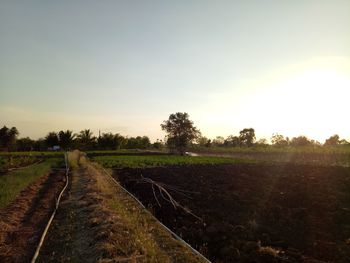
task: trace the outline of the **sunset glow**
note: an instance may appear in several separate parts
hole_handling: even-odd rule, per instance
[[[269,139],[274,132],[290,137],[304,135],[321,142],[335,133],[350,141],[350,129],[348,120],[350,87],[350,38],[348,32],[349,18],[349,2],[340,1],[296,3],[283,3],[276,1],[265,3],[257,1],[253,5],[243,1],[226,2],[221,4],[180,1],[173,4],[155,0],[155,4],[118,2],[101,5],[94,3],[48,3],[35,9],[36,4],[23,4],[13,1],[1,4],[0,15],[1,51],[0,72],[0,117],[4,124],[18,127],[21,136],[42,137],[49,131],[63,129],[72,129],[76,132],[89,127],[96,135],[99,131],[118,133],[130,136],[145,134],[153,140],[163,139],[165,134],[160,130],[160,123],[173,112],[188,112],[196,125],[206,137],[213,138],[220,136],[237,135],[242,128],[251,127],[255,129],[257,137]]]

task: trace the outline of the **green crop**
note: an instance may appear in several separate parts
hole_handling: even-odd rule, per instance
[[[154,156],[98,156],[92,159],[108,168],[122,168],[126,167],[133,168],[158,167],[163,166],[169,166],[192,165],[202,165],[229,164],[245,162],[254,162],[250,160],[242,160],[233,158],[211,157],[198,157],[186,156],[166,155]]]

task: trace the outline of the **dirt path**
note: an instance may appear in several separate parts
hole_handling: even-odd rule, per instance
[[[30,262],[40,238],[42,232],[48,219],[52,212],[58,194],[64,184],[64,173],[54,173],[54,172],[44,176],[20,193],[16,200],[0,213],[0,262]]]
[[[97,261],[96,252],[94,248],[94,240],[95,232],[90,222],[93,216],[92,210],[94,210],[94,206],[93,202],[87,202],[88,196],[91,189],[92,180],[84,168],[79,168],[71,174],[71,181],[67,190],[67,193],[63,199],[57,214],[53,222],[46,241],[45,242],[39,257],[39,262],[46,262],[50,261],[55,262],[64,262],[68,261],[75,262],[80,262],[83,258],[85,262],[93,262]]]

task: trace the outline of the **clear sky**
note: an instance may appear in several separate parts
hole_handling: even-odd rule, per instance
[[[296,136],[302,134],[321,141],[335,133],[350,140],[350,14],[350,1],[327,0],[259,1],[190,1],[146,0],[132,1],[27,1],[1,0],[0,5],[0,125],[15,126],[20,130],[20,136],[43,137],[47,132],[70,128],[76,132],[89,127],[97,134],[98,130],[132,136],[147,135],[153,140],[164,136],[159,124],[173,112],[188,112],[197,127],[208,137],[237,135],[241,129],[251,127],[255,129],[258,138],[270,138],[273,133],[280,133],[286,136]]]

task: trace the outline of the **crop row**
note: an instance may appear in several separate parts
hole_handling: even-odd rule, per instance
[[[229,164],[245,162],[251,162],[253,161],[242,160],[233,158],[213,157],[201,157],[187,156],[165,155],[148,155],[146,156],[98,156],[92,159],[96,161],[105,167],[110,168],[123,168],[127,167],[132,168],[139,168],[154,167],[167,166],[190,165],[197,165],[204,164],[208,165],[223,164]]]

